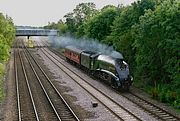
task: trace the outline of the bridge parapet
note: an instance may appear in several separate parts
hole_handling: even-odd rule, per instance
[[[27,37],[32,36],[57,36],[58,35],[58,31],[57,30],[43,29],[16,29],[16,36],[29,36]]]

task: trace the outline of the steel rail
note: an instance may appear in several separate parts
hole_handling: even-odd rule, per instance
[[[27,53],[24,52],[25,55],[34,73],[40,85],[43,90],[44,94],[45,94],[47,99],[51,106],[55,114],[59,121],[61,121],[61,119],[59,115],[58,114],[57,109],[56,111],[55,107],[52,102],[48,94],[41,81],[41,80],[38,75],[34,67],[31,62],[29,57],[28,57]]]
[[[33,107],[36,118],[37,121],[39,121],[39,117],[37,112],[35,104],[32,93],[29,83],[27,76],[27,74],[25,73],[27,73],[25,69],[24,63],[22,59],[22,57],[18,48],[18,53],[21,63],[23,71],[25,78],[26,84],[28,88],[28,90],[31,100]]]
[[[180,118],[174,115],[173,115],[165,110],[148,101],[135,94],[132,92],[131,93],[130,91],[129,96],[123,95],[125,97],[139,106],[153,115],[164,121],[169,121],[167,120],[172,121],[180,121]],[[137,101],[130,99],[130,95],[131,97],[135,96],[133,97],[137,98],[138,101]]]
[[[20,99],[19,88],[18,81],[17,68],[17,63],[16,58],[17,54],[16,56],[16,51],[14,48],[14,70],[15,76],[16,90],[17,101],[18,115],[18,120],[21,121],[21,112]]]
[[[45,77],[51,85],[55,91],[59,96],[66,106],[71,113],[75,119],[75,120],[79,121],[78,117],[77,117],[73,111],[65,100],[54,85],[44,71],[40,66],[33,56],[31,54],[27,48],[25,46],[26,52],[27,50],[26,56],[29,58],[27,55],[28,52],[29,54],[36,64],[41,71],[44,75]],[[59,116],[57,111],[56,110],[56,114]],[[31,66],[33,67],[32,63]],[[30,62],[30,61],[28,58],[29,62]],[[39,79],[38,79],[39,81],[41,80]],[[52,105],[54,104],[52,103],[51,101]],[[37,73],[36,74],[38,77]],[[41,84],[43,87],[42,83]],[[55,110],[55,108],[53,105],[54,108]],[[34,68],[33,70],[35,70]],[[45,88],[44,89],[45,91]],[[47,92],[46,93],[47,95]],[[60,117],[59,118],[60,120]]]

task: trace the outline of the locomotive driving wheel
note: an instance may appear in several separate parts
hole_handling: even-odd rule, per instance
[[[111,78],[111,87],[115,89],[118,89],[119,88],[117,83],[115,79],[112,77]]]

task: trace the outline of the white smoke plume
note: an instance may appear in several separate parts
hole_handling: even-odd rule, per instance
[[[84,50],[92,51],[101,53],[107,55],[109,55],[115,58],[123,58],[122,54],[114,50],[112,46],[108,46],[104,44],[100,43],[96,40],[90,39],[80,38],[82,39],[77,39],[65,36],[59,36],[61,37],[53,36],[49,36],[49,39],[48,40],[52,47],[57,48],[63,48],[67,46],[71,46],[69,45],[75,46]]]

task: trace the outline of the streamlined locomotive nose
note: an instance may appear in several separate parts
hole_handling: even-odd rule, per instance
[[[129,88],[132,83],[133,79],[132,76],[130,76],[128,64],[124,61],[122,60],[116,60],[116,69],[118,74],[119,80],[122,86],[122,88]]]

